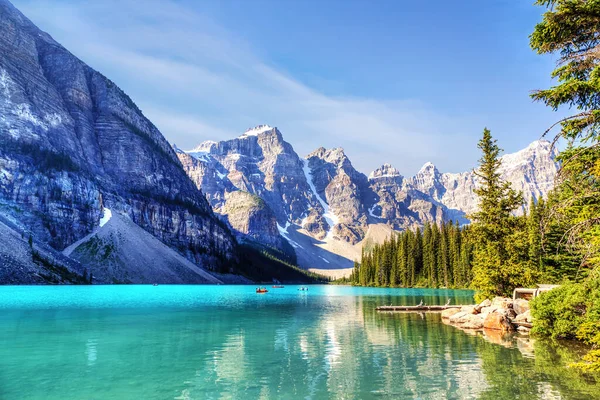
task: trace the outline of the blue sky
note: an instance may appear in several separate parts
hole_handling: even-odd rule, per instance
[[[366,173],[387,161],[406,175],[414,174],[427,160],[435,163],[441,171],[456,172],[474,167],[479,155],[475,144],[487,125],[507,152],[517,151],[538,138],[558,116],[541,104],[531,103],[529,91],[549,86],[553,59],[537,55],[529,49],[528,36],[544,10],[532,5],[533,0],[441,1],[413,2],[397,0],[362,1],[354,0],[255,0],[195,1],[152,0],[136,1],[14,0],[14,4],[39,26],[76,55],[121,86],[171,142],[188,149],[202,141],[234,138],[250,127],[263,123],[278,127],[302,157],[318,147],[343,147],[357,168]]]

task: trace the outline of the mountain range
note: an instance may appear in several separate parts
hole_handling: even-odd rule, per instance
[[[454,174],[441,173],[429,162],[413,177],[407,179],[388,163],[367,175],[356,170],[342,149],[318,149],[301,159],[277,128],[260,125],[231,140],[205,142],[187,152],[170,145],[158,129],[116,84],[84,63],[31,22],[7,0],[0,1],[0,195],[0,283],[87,283],[92,273],[96,283],[191,283],[248,282],[237,273],[244,270],[244,249],[250,246],[292,265],[335,275],[345,274],[368,242],[383,240],[394,230],[413,228],[424,223],[451,220],[467,224],[467,214],[476,208],[474,172]],[[529,198],[544,196],[550,189],[558,167],[551,144],[539,140],[518,153],[503,156],[502,175]],[[252,258],[258,266],[261,258]]]
[[[206,197],[214,212],[222,217],[237,235],[239,240],[249,239],[259,241],[285,252],[289,250],[288,243],[293,247],[300,266],[320,272],[335,270],[334,275],[346,274],[366,243],[386,237],[393,231],[414,228],[429,222],[455,221],[460,224],[468,223],[468,214],[476,210],[477,202],[474,190],[478,185],[474,170],[458,173],[442,173],[431,163],[426,163],[415,176],[405,177],[392,165],[384,164],[367,176],[356,170],[342,148],[327,149],[320,147],[302,159],[294,150],[292,145],[284,140],[280,130],[265,124],[246,130],[240,137],[219,142],[207,141],[188,151],[174,148],[187,174]],[[529,201],[544,196],[551,188],[559,166],[555,159],[556,151],[548,141],[538,140],[519,152],[502,156],[501,175],[523,194],[525,202],[520,212],[526,211]]]

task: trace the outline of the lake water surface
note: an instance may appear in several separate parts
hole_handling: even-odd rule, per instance
[[[417,304],[422,299],[429,304],[444,304],[449,297],[454,304],[473,303],[472,291],[445,290],[358,288],[338,286],[310,286],[309,292],[299,292],[295,286],[269,290],[267,294],[255,294],[253,286],[134,286],[68,286],[0,287],[0,399],[245,399],[280,398],[285,399],[482,398],[503,399],[526,398],[555,398],[578,399],[600,398],[600,386],[563,365],[577,358],[577,350],[550,343],[513,337],[482,337],[442,324],[438,314],[381,314],[374,310],[377,305]]]

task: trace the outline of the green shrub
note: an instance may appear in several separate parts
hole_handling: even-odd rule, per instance
[[[535,320],[532,333],[558,339],[578,339],[592,346],[592,350],[585,356],[582,362],[572,365],[584,370],[600,372],[600,321],[600,270],[594,270],[586,280],[581,283],[574,283],[566,284],[541,295],[532,302],[532,315]]]

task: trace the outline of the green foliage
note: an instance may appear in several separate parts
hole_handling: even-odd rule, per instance
[[[594,271],[584,282],[566,284],[541,295],[532,302],[532,316],[536,319],[531,333],[562,339],[578,339],[594,347],[593,351],[588,354],[577,366],[588,371],[600,371],[600,360],[597,348],[600,347],[600,271]]]
[[[476,296],[477,301],[499,295],[504,296],[510,295],[515,287],[531,285],[537,277],[537,272],[530,260],[530,240],[532,236],[528,233],[525,217],[514,217],[513,213],[522,203],[522,195],[511,188],[509,183],[502,180],[499,171],[501,164],[499,156],[501,150],[488,129],[484,129],[483,136],[478,145],[482,153],[478,169],[475,173],[481,186],[475,190],[479,200],[478,211],[471,215],[474,248],[473,257],[473,276],[472,285],[478,292]],[[534,251],[533,257],[537,257]]]
[[[560,131],[555,140],[562,138],[567,139],[567,148],[559,154],[562,165],[546,217],[546,230],[550,233],[548,247],[556,249],[557,256],[548,260],[556,272],[568,272],[572,280],[581,282],[567,284],[542,296],[534,302],[535,332],[554,337],[578,338],[596,347],[600,346],[600,180],[600,41],[600,0],[539,0],[535,3],[548,9],[530,37],[530,46],[540,54],[559,53],[557,67],[551,75],[559,83],[548,89],[535,91],[531,97],[556,110],[562,106],[577,109],[576,113],[561,120],[548,130],[559,124]],[[576,366],[587,371],[600,371],[600,351],[593,349]],[[552,274],[551,268],[547,268],[544,272],[548,275]]]
[[[600,148],[596,146],[590,147],[570,147],[560,153],[560,158],[563,163],[555,193],[556,198],[553,211],[557,219],[561,221],[568,227],[564,239],[567,249],[576,254],[580,255],[582,267],[589,268],[600,266]]]
[[[352,284],[364,286],[409,287],[467,287],[470,280],[472,245],[468,237],[469,227],[462,229],[451,222],[438,225],[427,223],[423,229],[409,230],[393,235],[383,243],[374,245],[367,250],[363,249],[360,263],[356,262],[350,280]]]
[[[598,178],[600,174],[600,43],[600,0],[581,1],[569,0],[538,0],[536,4],[549,8],[530,37],[530,46],[540,54],[559,53],[558,66],[551,74],[559,83],[548,89],[535,91],[532,96],[555,110],[562,106],[578,109],[576,113],[559,121],[560,131],[555,140],[562,137],[568,141],[568,148],[559,155],[562,165],[557,186],[553,214],[565,228],[565,241],[569,250],[579,255],[584,266],[594,267],[600,265],[600,182]]]
[[[577,108],[581,112],[559,121],[562,136],[570,140],[597,141],[600,124],[600,73],[598,45],[598,32],[600,32],[600,1],[596,0],[581,1],[569,0],[538,0],[536,4],[548,7],[548,11],[544,14],[543,19],[535,28],[530,37],[530,45],[538,54],[559,53],[558,66],[552,73],[552,77],[558,79],[558,84],[548,89],[535,91],[532,96],[536,100],[544,103],[555,110],[564,105]]]

